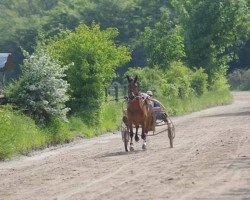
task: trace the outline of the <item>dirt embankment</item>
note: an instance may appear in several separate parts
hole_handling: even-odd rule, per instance
[[[123,147],[120,134],[109,134],[88,140],[80,140],[64,146],[33,153],[28,157],[17,158],[11,161],[0,163],[0,200],[15,199],[108,199],[134,199],[179,199],[250,199],[250,92],[238,92],[234,94],[234,101],[231,105],[216,107],[172,119],[176,126],[176,137],[174,141],[174,148],[169,148],[169,143],[166,132],[148,139],[148,151],[141,151],[141,141],[136,143],[134,152],[125,153]]]

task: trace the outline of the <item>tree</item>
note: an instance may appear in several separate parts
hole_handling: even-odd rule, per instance
[[[35,43],[35,39],[39,30],[41,30],[43,25],[47,19],[42,13],[40,9],[36,5],[35,1],[27,0],[22,0],[18,1],[0,1],[0,28],[1,26],[0,33],[1,36],[0,41],[0,48],[2,52],[9,52],[13,54],[18,65],[24,58],[21,49],[21,47],[32,53],[33,49],[32,47]]]
[[[180,21],[184,31],[186,52],[189,65],[197,67],[201,66],[205,67],[206,71],[209,75],[211,82],[211,76],[216,73],[225,74],[229,61],[236,57],[235,56],[238,48],[243,45],[247,38],[249,38],[249,11],[246,0],[217,0],[213,1],[199,0],[193,0],[187,1],[181,0],[183,1],[171,1],[180,14]]]
[[[20,64],[24,58],[22,54],[21,48],[25,49],[30,52],[33,52],[36,41],[36,37],[41,30],[43,30],[50,36],[58,33],[60,28],[68,28],[73,29],[79,24],[80,18],[77,12],[70,6],[72,2],[64,0],[60,1],[56,0],[51,1],[45,0],[30,0],[8,1],[5,0],[0,2],[0,28],[1,26],[0,33],[1,36],[0,41],[0,48],[2,52],[11,52],[15,57],[17,64]]]
[[[101,108],[104,98],[104,88],[109,84],[116,75],[115,70],[120,66],[130,60],[130,54],[128,48],[122,46],[118,46],[113,42],[114,37],[118,35],[118,30],[110,28],[103,31],[100,30],[100,26],[95,24],[89,27],[86,25],[82,24],[77,27],[75,31],[62,31],[57,38],[55,37],[49,41],[48,50],[53,57],[58,60],[61,64],[66,65],[74,63],[67,72],[67,79],[70,84],[70,95],[72,98],[68,104],[72,110],[73,113],[76,113],[86,120],[86,122],[93,123],[99,123]]]
[[[184,43],[183,38],[181,34],[181,26],[175,26],[174,22],[170,18],[169,14],[166,12],[164,12],[161,21],[156,23],[154,28],[146,27],[143,35],[143,39],[144,45],[147,51],[147,55],[148,61],[149,66],[160,66],[161,68],[165,68],[169,67],[170,63],[174,61],[179,61],[183,60],[185,56],[184,47]]]

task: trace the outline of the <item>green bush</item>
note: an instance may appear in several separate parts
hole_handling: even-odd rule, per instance
[[[156,97],[157,96],[161,96],[163,95],[165,90],[166,90],[167,84],[166,78],[164,73],[163,70],[160,69],[155,67],[156,68],[152,68],[146,67],[144,68],[129,68],[125,75],[133,76],[133,78],[136,74],[139,78],[140,87],[140,91],[145,92],[149,90],[153,91]]]
[[[118,46],[114,43],[114,39],[118,34],[117,30],[111,28],[101,31],[100,26],[93,24],[90,28],[86,25],[82,24],[76,28],[74,32],[68,31],[63,31],[56,37],[51,39],[49,42],[48,50],[52,56],[64,65],[75,63],[67,70],[67,79],[70,85],[70,94],[71,98],[68,104],[72,111],[71,113],[76,116],[83,118],[86,123],[95,125],[100,123],[100,118],[101,110],[104,99],[104,88],[111,83],[112,79],[116,76],[116,69],[130,60],[130,54],[128,48],[122,46]]]
[[[167,82],[167,83],[171,85],[167,88],[172,90],[168,90],[166,95],[177,97],[176,95],[178,94],[178,97],[182,98],[186,98],[190,95],[191,91],[191,77],[192,71],[183,64],[184,63],[178,62],[172,62],[166,72]],[[174,92],[172,93],[169,92]]]
[[[66,114],[68,110],[65,106],[65,102],[69,99],[66,94],[68,87],[67,81],[63,79],[65,76],[64,72],[67,68],[67,66],[61,66],[55,63],[43,50],[39,50],[32,55],[26,53],[26,58],[22,67],[22,74],[20,78],[16,81],[5,88],[4,91],[5,96],[9,98],[14,105],[19,109],[23,110],[27,114],[31,116],[38,122],[42,123],[49,122],[54,117],[60,117],[66,120]]]
[[[229,90],[229,86],[225,73],[225,72],[222,68],[222,70],[214,72],[213,73],[212,77],[211,78],[211,82],[209,86],[209,87],[211,91],[215,91],[220,92],[227,91]]]
[[[170,66],[166,71],[156,67],[152,68],[147,67],[143,68],[129,68],[125,75],[135,76],[136,75],[139,77],[140,91],[146,92],[148,90],[154,91],[156,97],[164,96],[170,99],[182,98],[186,98],[193,92],[198,95],[201,95],[207,92],[208,83],[207,81],[208,77],[203,68],[192,70],[186,67],[183,63],[179,62],[172,62]]]
[[[207,92],[208,86],[208,75],[205,73],[203,68],[198,68],[200,69],[194,68],[196,69],[192,72],[191,77],[191,87],[195,92],[198,96],[200,96],[205,93]]]

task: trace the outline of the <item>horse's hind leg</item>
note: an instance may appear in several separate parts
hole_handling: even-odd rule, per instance
[[[139,125],[136,126],[135,140],[137,143],[139,140],[138,133]]]

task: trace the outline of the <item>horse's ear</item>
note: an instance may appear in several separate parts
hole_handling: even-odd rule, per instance
[[[138,76],[136,74],[134,81],[135,82],[137,82],[138,78]]]
[[[131,80],[130,76],[126,75],[128,76],[126,76],[129,83]]]

